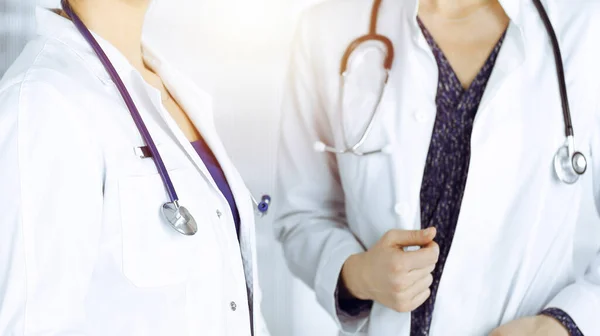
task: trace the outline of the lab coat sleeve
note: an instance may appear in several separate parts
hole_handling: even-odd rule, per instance
[[[349,334],[355,334],[366,328],[368,314],[352,317],[339,311],[336,304],[335,294],[340,272],[345,260],[351,255],[365,251],[347,226],[344,195],[340,181],[336,159],[334,155],[318,153],[313,150],[313,144],[317,140],[333,143],[332,132],[323,103],[320,99],[322,81],[317,80],[320,65],[315,58],[310,44],[318,39],[318,31],[310,32],[309,16],[304,16],[300,21],[293,46],[291,62],[284,97],[278,154],[277,209],[275,224],[275,233],[282,245],[287,262],[291,272],[314,290],[318,301],[333,318],[342,331]]]
[[[103,198],[103,185],[102,160],[89,128],[79,121],[85,109],[75,109],[58,90],[47,84],[28,81],[0,90],[0,336],[61,336],[86,335],[83,328],[86,311],[84,302],[94,267],[98,248]]]
[[[600,307],[600,250],[598,252],[587,269],[586,273],[574,283],[564,289],[548,304],[547,308],[559,308],[568,314],[574,321],[582,333],[587,336],[600,336],[600,321],[599,317]],[[596,121],[596,130],[593,136],[594,137],[591,148],[591,166],[593,177],[593,186],[595,202],[600,217],[600,108],[595,111],[597,116]]]

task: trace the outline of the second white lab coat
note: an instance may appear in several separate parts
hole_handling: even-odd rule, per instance
[[[438,290],[430,332],[431,336],[462,335],[484,336],[498,326],[518,318],[537,314],[547,307],[557,307],[568,313],[586,336],[600,336],[600,254],[589,262],[585,275],[574,272],[576,222],[581,211],[594,214],[593,221],[600,225],[597,208],[600,204],[600,69],[598,65],[600,26],[600,2],[551,0],[544,2],[561,44],[577,148],[589,158],[588,174],[593,176],[593,196],[583,179],[571,186],[558,181],[553,166],[554,154],[565,141],[563,116],[549,37],[531,1],[500,0],[511,22],[475,119],[472,134],[469,172],[456,231]],[[390,153],[362,157],[317,153],[312,148],[316,140],[344,147],[338,98],[340,60],[348,44],[368,31],[372,0],[331,0],[314,7],[302,17],[295,40],[283,112],[281,145],[279,152],[276,233],[282,243],[289,266],[293,273],[314,289],[318,300],[345,333],[378,336],[410,335],[410,313],[400,313],[375,303],[368,316],[350,317],[336,310],[335,291],[342,265],[349,256],[373,246],[389,229],[420,229],[420,188],[436,112],[435,100],[439,67],[416,22],[417,0],[383,1],[379,14],[378,32],[390,38],[395,48],[393,70],[371,133],[362,150],[376,149],[389,144]],[[349,77],[344,112],[347,134],[351,144],[361,134],[376,97],[375,77],[382,64],[380,53],[360,49],[354,56],[354,73]],[[589,234],[584,241],[597,247],[600,238]],[[594,197],[594,202],[582,203],[582,199]],[[581,208],[590,203],[591,209]]]
[[[188,208],[198,223],[198,234],[190,237],[175,232],[160,215],[160,206],[168,200],[165,188],[152,159],[139,157],[139,147],[145,145],[120,94],[95,54],[71,22],[42,8],[38,12],[38,36],[28,45],[0,83],[0,336],[63,336],[72,335],[125,336],[252,335],[247,290],[251,293],[255,335],[267,335],[260,311],[260,294],[257,274],[253,206],[249,192],[225,151],[213,123],[211,98],[146,47],[146,61],[161,77],[169,90],[181,105],[214,153],[223,169],[236,200],[241,220],[240,243],[237,238],[233,217],[228,204],[200,158],[162,104],[160,92],[149,85],[116,48],[96,36],[130,92],[166,165],[182,204]]]

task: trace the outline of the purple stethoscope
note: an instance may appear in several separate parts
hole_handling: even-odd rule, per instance
[[[142,137],[152,155],[153,160],[164,184],[170,200],[162,205],[161,210],[164,217],[171,226],[178,232],[184,235],[189,236],[196,234],[198,230],[197,223],[189,211],[184,207],[179,204],[179,199],[167,170],[158,150],[137,108],[123,82],[112,64],[96,40],[79,17],[75,14],[67,0],[62,0],[61,4],[64,11],[71,19],[76,27],[93,49],[115,84],[125,102]],[[269,209],[271,198],[269,195],[262,196],[261,201],[257,202],[252,195],[250,195],[260,216],[266,215]]]

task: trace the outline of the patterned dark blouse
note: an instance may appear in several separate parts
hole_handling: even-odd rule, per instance
[[[422,229],[435,226],[438,232],[436,241],[440,247],[440,256],[433,274],[434,281],[431,287],[432,294],[426,302],[412,313],[411,328],[411,336],[428,336],[437,291],[446,259],[450,249],[458,218],[469,168],[471,137],[473,122],[488,81],[490,77],[498,54],[504,40],[504,33],[490,54],[487,60],[467,90],[464,89],[444,54],[420,20],[417,21],[437,61],[439,74],[438,89],[436,99],[437,112],[422,182],[420,197]],[[582,334],[569,316],[559,309],[547,309],[543,313],[555,318],[563,324],[573,336]]]
[[[469,88],[465,90],[442,51],[419,19],[419,25],[437,61],[439,76],[436,100],[437,112],[423,177],[420,195],[422,229],[435,226],[437,230],[436,241],[440,247],[440,256],[433,274],[434,281],[431,287],[431,296],[425,303],[414,311],[411,316],[411,336],[427,336],[429,332],[436,295],[446,259],[450,249],[458,218],[469,168],[471,135],[475,116],[504,39],[503,34]],[[567,328],[571,336],[584,336],[569,315],[560,309],[552,308],[541,313],[555,318]],[[356,300],[338,299],[339,310],[353,316],[357,316],[370,308],[369,302]]]

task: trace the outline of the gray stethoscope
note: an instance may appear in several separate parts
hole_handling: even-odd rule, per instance
[[[154,142],[146,127],[144,122],[139,112],[123,82],[110,61],[96,40],[79,17],[75,14],[67,0],[62,0],[62,6],[64,11],[71,19],[79,31],[93,49],[117,87],[127,106],[140,133],[150,152],[167,191],[170,201],[163,204],[161,210],[164,217],[171,226],[178,232],[184,235],[189,236],[196,234],[198,230],[197,223],[189,211],[184,207],[179,204],[179,199],[167,170]],[[259,203],[250,195],[260,215],[267,215],[271,200],[270,196],[264,195]]]
[[[363,43],[371,41],[377,41],[383,44],[385,55],[383,66],[386,73],[378,95],[377,101],[360,138],[353,145],[349,145],[346,140],[345,149],[340,149],[326,144],[320,141],[316,142],[314,147],[316,151],[338,154],[352,154],[358,156],[364,156],[379,153],[390,153],[389,145],[378,149],[367,151],[361,151],[362,146],[371,132],[375,117],[378,111],[385,88],[387,84],[394,57],[394,50],[392,42],[386,37],[377,33],[377,25],[379,9],[382,0],[375,0],[372,8],[370,22],[369,33],[354,40],[347,48],[341,61],[340,72],[341,84],[338,105],[341,109],[340,116],[342,129],[345,133],[343,117],[344,86],[348,75],[347,69],[350,56]],[[539,0],[532,0],[550,38],[552,45],[556,68],[564,120],[566,141],[564,145],[559,148],[554,159],[554,168],[559,179],[566,184],[574,184],[587,169],[587,160],[583,153],[575,150],[574,135],[566,89],[562,59],[559,44],[547,13]]]

